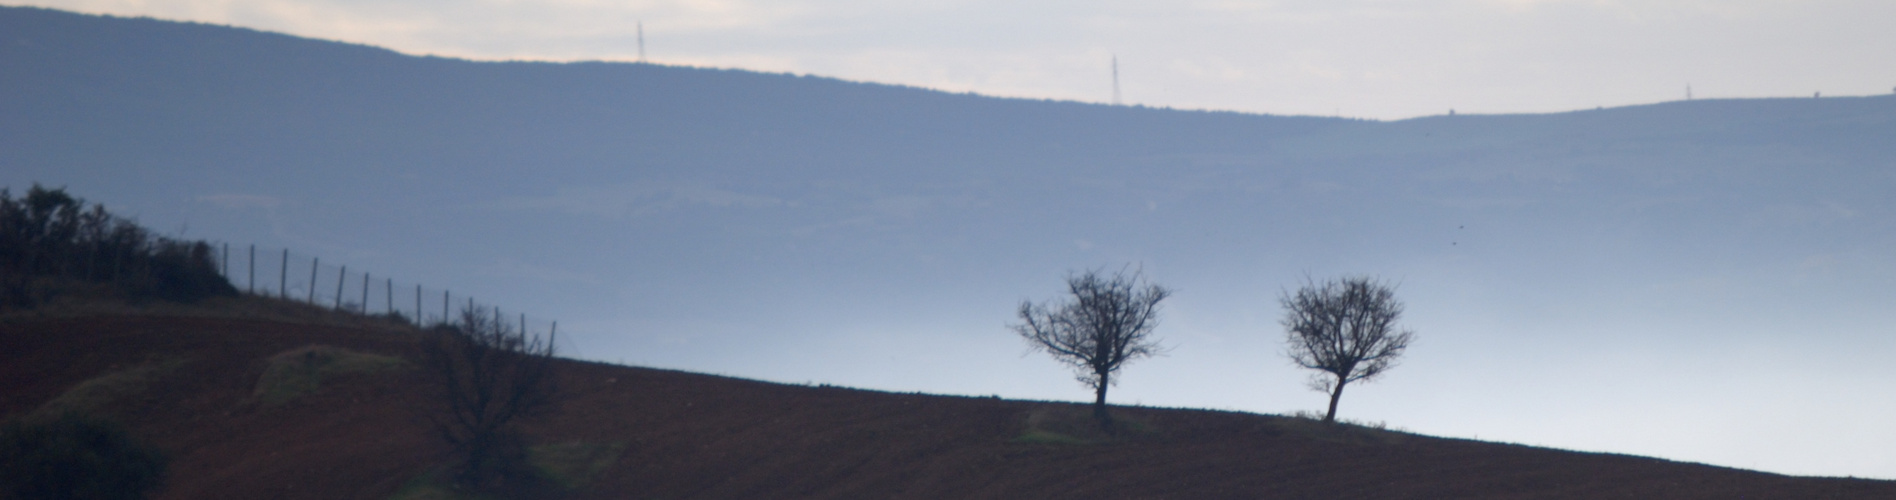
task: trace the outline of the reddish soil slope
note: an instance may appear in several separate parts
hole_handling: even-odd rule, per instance
[[[529,426],[534,441],[623,444],[625,453],[572,498],[1312,498],[1671,498],[1896,498],[1896,482],[1786,476],[1628,456],[1581,453],[1320,425],[1293,419],[1227,412],[1118,408],[1128,428],[1118,439],[1065,443],[1045,430],[1085,439],[1084,406],[785,385],[687,373],[573,362],[560,366],[565,396],[557,411]],[[11,319],[0,323],[0,416],[29,412],[87,379],[156,360],[183,360],[151,378],[134,396],[114,399],[103,409],[173,456],[172,478],[161,498],[384,498],[443,459],[445,451],[413,410],[422,394],[415,372],[389,372],[327,380],[317,392],[282,405],[264,405],[251,395],[270,355],[316,343],[364,351],[410,356],[413,335],[399,331],[236,319],[121,316],[77,319]]]

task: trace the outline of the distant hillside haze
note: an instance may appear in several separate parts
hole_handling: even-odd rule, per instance
[[[1278,295],[1309,279],[1368,273],[1395,282],[1417,339],[1399,368],[1344,395],[1338,415],[1435,434],[1644,455],[1797,474],[1896,477],[1894,400],[1896,297],[1896,96],[1701,100],[1535,115],[1453,115],[1388,122],[1192,111],[988,97],[796,75],[627,63],[470,62],[217,26],[0,7],[0,187],[60,186],[156,229],[198,238],[282,247],[556,320],[573,356],[780,381],[1017,398],[1083,400],[1091,395],[1051,360],[1033,354],[1006,328],[1018,303],[1055,297],[1068,270],[1132,266],[1172,289],[1158,331],[1171,353],[1127,366],[1109,402],[1280,412],[1317,409],[1326,402],[1283,357]]]

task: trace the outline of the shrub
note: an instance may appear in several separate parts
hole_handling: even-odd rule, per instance
[[[58,189],[45,189],[35,184],[22,198],[14,198],[6,189],[0,189],[0,307],[33,307],[58,288],[47,283],[107,283],[128,298],[153,298],[184,303],[214,296],[236,294],[236,289],[218,272],[216,255],[208,243],[160,237],[134,223],[106,212],[102,206],[89,204]]]
[[[0,482],[9,496],[23,500],[51,499],[142,499],[161,485],[167,460],[160,452],[133,439],[122,427],[105,421],[86,418],[72,412],[49,421],[34,423],[15,421],[0,428]]]

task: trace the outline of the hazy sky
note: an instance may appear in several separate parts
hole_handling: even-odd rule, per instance
[[[96,13],[200,21],[389,47],[404,52],[480,59],[631,60],[638,58],[638,25],[643,24],[647,59],[651,62],[801,73],[993,95],[1105,102],[1112,100],[1111,60],[1117,55],[1124,103],[1158,106],[1393,119],[1447,113],[1545,112],[1676,100],[1686,97],[1688,84],[1696,98],[1882,94],[1896,90],[1895,2],[1880,0],[1204,0],[1165,2],[1077,1],[545,0],[37,0],[6,2]]]

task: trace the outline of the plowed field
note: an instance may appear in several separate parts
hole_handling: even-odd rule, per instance
[[[559,367],[562,396],[556,410],[530,424],[527,433],[534,444],[573,446],[606,455],[567,498],[1008,498],[1353,499],[1545,498],[1560,499],[1896,498],[1896,481],[1795,477],[1629,456],[1581,453],[1325,425],[1283,417],[1210,411],[1115,408],[1123,429],[1110,437],[1091,428],[1080,405],[772,384],[716,376],[568,361]],[[417,371],[403,368],[326,377],[314,391],[283,403],[264,403],[255,391],[271,356],[311,344],[412,358],[413,334],[395,330],[238,319],[118,316],[71,319],[14,318],[0,323],[0,415],[21,416],[62,396],[120,420],[172,456],[171,478],[161,499],[241,498],[384,499],[444,460],[446,451],[419,415],[426,394]]]

